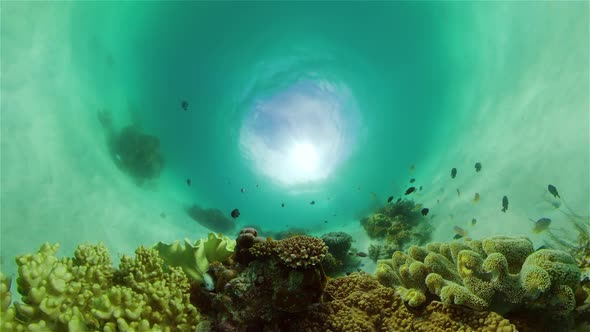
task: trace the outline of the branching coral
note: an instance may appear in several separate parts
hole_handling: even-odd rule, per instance
[[[565,252],[553,250],[541,250],[533,252],[531,242],[525,238],[491,237],[482,242],[469,240],[429,245],[425,248],[413,246],[407,251],[409,255],[396,251],[389,263],[380,261],[376,275],[382,284],[395,287],[399,290],[403,300],[415,307],[424,304],[428,296],[437,295],[443,303],[464,305],[476,310],[493,310],[507,311],[519,309],[530,309],[550,311],[566,315],[574,309],[574,294],[580,275],[580,271],[571,255]]]
[[[2,330],[13,331],[41,330],[64,331],[101,330],[105,331],[132,330],[144,331],[155,330],[167,331],[176,330],[193,330],[202,319],[197,310],[190,302],[188,292],[189,282],[185,274],[178,268],[164,270],[162,261],[155,250],[140,247],[136,252],[136,258],[122,256],[120,270],[115,270],[111,265],[110,255],[103,245],[80,245],[74,254],[75,258],[58,259],[55,255],[59,245],[44,244],[37,253],[17,257],[18,270],[17,287],[23,302],[15,302],[10,308],[6,305],[9,300],[7,279],[2,279]]]

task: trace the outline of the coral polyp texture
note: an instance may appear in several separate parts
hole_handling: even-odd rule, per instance
[[[189,330],[203,320],[196,307],[190,303],[189,289],[190,285],[186,276],[180,268],[171,268],[164,270],[162,260],[155,250],[141,247],[136,250],[134,258],[123,256],[118,270],[113,268],[109,253],[103,245],[80,245],[72,258],[57,259],[58,244],[43,244],[37,253],[19,256],[16,260],[18,267],[17,290],[22,296],[22,302],[16,301],[10,306],[9,284],[6,278],[2,277],[2,309],[0,326],[2,331],[84,331],[89,330],[112,331]]]
[[[572,256],[563,251],[545,249],[534,251],[529,239],[522,237],[504,237],[500,236],[477,241],[468,239],[449,243],[432,243],[424,247],[411,246],[407,253],[395,252],[391,260],[382,260],[378,262],[376,275],[382,284],[396,288],[409,306],[418,307],[425,304],[428,298],[439,298],[443,303],[461,305],[476,310],[492,310],[502,313],[520,310],[538,310],[560,315],[565,315],[573,311],[576,303],[574,294],[579,284],[580,270]]]
[[[277,256],[283,264],[293,268],[305,268],[318,264],[326,254],[328,249],[324,242],[320,239],[308,236],[294,236],[292,237],[275,241],[267,241],[254,244],[250,250],[253,255],[257,257]]]

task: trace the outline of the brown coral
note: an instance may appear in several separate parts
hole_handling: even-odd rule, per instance
[[[314,310],[299,316],[291,321],[291,331],[298,331],[436,331],[446,332],[465,331],[516,331],[515,327],[507,320],[494,312],[477,312],[460,306],[447,306],[435,301],[421,309],[408,310],[399,296],[394,290],[380,285],[373,277],[363,273],[354,273],[347,277],[330,280],[325,290],[326,294],[331,300],[321,304]]]
[[[249,251],[256,257],[272,256],[276,255],[282,263],[292,268],[305,268],[318,264],[326,254],[328,249],[324,242],[320,239],[308,236],[296,236],[277,241],[267,241],[255,244]]]

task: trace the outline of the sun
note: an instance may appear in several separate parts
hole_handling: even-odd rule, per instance
[[[308,143],[295,143],[291,149],[289,156],[290,161],[300,175],[306,175],[308,176],[313,175],[317,172],[319,164],[319,157],[318,153],[312,144]]]

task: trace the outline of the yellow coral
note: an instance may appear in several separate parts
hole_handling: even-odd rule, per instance
[[[277,241],[268,241],[256,243],[250,250],[252,254],[258,257],[272,256],[276,255],[280,259],[282,263],[292,268],[306,268],[318,264],[326,255],[328,248],[321,239],[308,236],[295,236]]]

